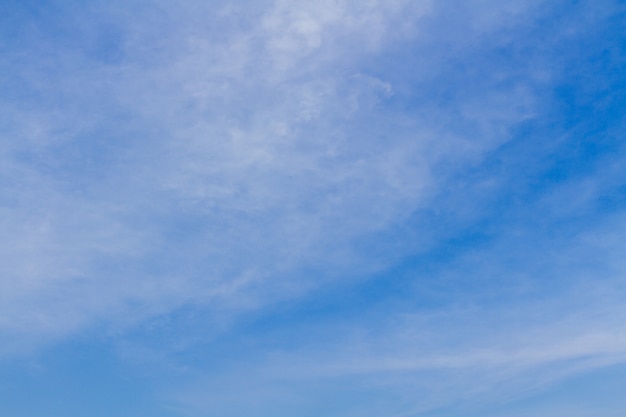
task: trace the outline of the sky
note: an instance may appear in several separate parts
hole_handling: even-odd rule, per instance
[[[16,417],[575,417],[622,417],[626,408],[626,178],[626,3],[618,0],[357,0],[239,0],[124,0],[2,0],[0,14],[0,415]]]

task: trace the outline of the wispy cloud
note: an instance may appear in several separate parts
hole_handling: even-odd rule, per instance
[[[191,373],[186,375],[190,383],[168,395],[184,407],[186,416],[214,412],[240,414],[260,409],[286,416],[291,412],[280,407],[285,404],[306,415],[315,415],[323,411],[343,415],[374,416],[384,412],[396,416],[445,415],[450,406],[464,405],[466,410],[502,404],[533,394],[575,375],[623,363],[626,359],[626,329],[624,319],[621,260],[619,256],[596,261],[608,269],[616,268],[618,275],[590,276],[572,261],[580,252],[593,253],[595,249],[584,236],[585,245],[577,242],[561,247],[561,258],[570,260],[570,264],[560,263],[559,271],[549,271],[538,277],[529,276],[553,254],[531,253],[521,256],[527,265],[515,269],[516,277],[509,272],[510,267],[492,259],[490,267],[479,267],[472,258],[456,263],[451,278],[439,277],[449,294],[439,297],[439,306],[420,306],[421,297],[413,294],[404,305],[390,299],[392,306],[367,308],[357,316],[337,314],[310,322],[289,322],[278,333],[260,337],[261,342],[256,350],[246,350],[248,356],[223,368],[214,369],[210,375]],[[535,280],[558,280],[568,276],[567,290],[530,283]],[[460,297],[457,292],[465,280],[480,281],[485,288],[480,291],[466,291]],[[479,253],[490,258],[501,249],[507,252],[512,248],[487,247]],[[216,399],[232,395],[250,398],[250,403]],[[501,275],[499,284],[485,283],[485,276]],[[246,343],[246,336],[236,338],[234,343]],[[552,291],[537,296],[533,291]],[[333,403],[332,412],[323,407]],[[513,290],[515,297],[506,297]]]
[[[127,358],[140,356],[177,382],[161,389],[190,416],[211,413],[292,415],[306,407],[312,415],[433,415],[454,402],[497,402],[589,369],[623,362],[625,345],[623,297],[623,147],[617,142],[623,128],[619,102],[624,87],[617,74],[624,57],[613,32],[624,6],[610,0],[570,5],[540,1],[479,2],[387,1],[263,1],[240,4],[192,1],[181,2],[95,2],[77,9],[53,0],[37,7],[14,5],[2,22],[0,187],[0,338],[3,357],[102,329]],[[197,357],[208,345],[220,357],[211,364]]]
[[[26,95],[2,106],[11,110],[4,157],[13,204],[6,206],[5,322],[32,333],[51,328],[62,331],[103,318],[136,301],[150,311],[163,301],[169,309],[177,303],[230,296],[263,283],[265,299],[315,284],[293,282],[297,269],[318,268],[321,281],[329,269],[371,271],[391,262],[354,252],[354,240],[402,221],[427,200],[437,182],[431,169],[444,161],[462,163],[506,139],[506,128],[530,114],[532,96],[517,87],[488,87],[486,100],[471,96],[456,103],[460,123],[473,128],[472,138],[445,126],[446,110],[431,108],[408,117],[386,111],[381,103],[394,101],[394,86],[383,78],[360,70],[360,64],[392,43],[419,38],[421,20],[433,12],[430,3],[393,2],[358,5],[332,1],[312,8],[299,3],[279,2],[268,9],[249,12],[228,4],[207,6],[191,3],[179,10],[157,4],[129,15],[112,6],[71,15],[72,25],[50,39],[43,28],[20,39],[43,56],[25,55],[13,50],[5,67],[18,77]],[[216,15],[223,29],[201,22],[194,15]],[[97,16],[93,28],[83,26],[81,18]],[[59,293],[76,297],[62,297],[62,308],[53,301]],[[159,39],[154,31],[162,29],[172,37]],[[504,96],[518,96],[510,106]],[[30,305],[26,313],[19,306]]]

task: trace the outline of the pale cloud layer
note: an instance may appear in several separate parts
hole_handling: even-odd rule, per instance
[[[602,249],[603,243],[584,235],[579,241],[557,244],[561,259],[557,271],[546,271],[541,277],[533,277],[532,269],[555,255],[530,252],[519,257],[532,260],[532,265],[516,268],[517,277],[507,272],[508,266],[491,261],[491,265],[476,263],[476,257],[491,256],[501,250],[510,251],[509,242],[500,242],[504,247],[490,247],[456,263],[448,273],[471,280],[502,274],[501,283],[464,297],[446,296],[442,305],[426,308],[419,297],[413,297],[413,306],[392,301],[395,305],[366,310],[356,317],[331,318],[287,326],[280,338],[263,341],[268,345],[260,352],[207,375],[184,367],[185,360],[172,362],[190,383],[165,395],[191,416],[215,413],[239,415],[258,409],[285,415],[284,404],[305,415],[315,415],[325,408],[319,404],[331,402],[337,415],[375,416],[383,413],[399,416],[434,415],[455,404],[478,409],[482,406],[503,404],[543,390],[579,374],[622,364],[626,361],[626,313],[621,302],[624,296],[622,260],[617,254],[595,259],[604,271],[599,278],[597,266],[588,272],[573,260]],[[568,290],[556,289],[550,294],[533,295],[536,280],[556,280],[566,274],[570,281]],[[445,291],[454,292],[464,285],[458,280],[445,285]],[[247,397],[248,402],[236,402],[235,396]],[[433,288],[423,288],[416,291],[428,293]],[[620,220],[612,219],[611,224],[620,224]]]
[[[3,328],[20,332],[61,334],[118,314],[132,304],[142,305],[133,314],[155,314],[184,303],[223,298],[236,305],[238,294],[262,286],[266,301],[319,284],[292,277],[299,269],[352,270],[353,276],[386,266],[391,259],[368,260],[353,246],[360,238],[400,223],[426,202],[445,171],[432,174],[433,166],[470,162],[507,139],[506,129],[532,114],[532,94],[523,87],[489,88],[481,98],[470,96],[457,103],[461,123],[472,127],[471,137],[446,127],[445,109],[425,109],[409,118],[383,110],[381,103],[394,98],[394,85],[359,69],[359,63],[397,42],[420,40],[420,22],[433,13],[430,2],[327,2],[310,7],[302,3],[280,2],[252,13],[237,6],[192,4],[182,8],[158,4],[143,11],[138,20],[113,6],[94,6],[101,19],[93,28],[83,26],[78,15],[64,37],[85,36],[65,46],[36,32],[31,37],[43,56],[26,58],[16,51],[5,66],[20,74],[25,96],[1,106],[9,110],[8,146],[3,147],[11,199],[4,207]],[[199,18],[210,13],[225,25],[216,31]],[[108,32],[117,32],[108,45],[97,45]],[[323,282],[328,272],[318,272],[314,280]],[[164,39],[157,38],[157,28],[164,31]],[[481,38],[469,28],[468,36]]]
[[[24,356],[98,332],[130,365],[167,375],[154,389],[179,416],[238,415],[441,416],[450,404],[499,404],[592,370],[624,363],[626,347],[624,292],[626,222],[619,208],[625,156],[620,147],[576,175],[569,173],[586,161],[574,158],[584,135],[619,136],[624,125],[611,121],[601,128],[581,126],[584,111],[566,122],[568,88],[582,84],[595,93],[605,87],[591,76],[581,81],[574,65],[592,53],[574,48],[601,32],[624,7],[613,1],[584,2],[570,9],[543,1],[297,1],[277,0],[240,4],[224,2],[95,2],[79,10],[53,1],[40,11],[46,19],[23,12],[0,66],[4,96],[0,101],[1,174],[0,225],[0,355],[5,358]],[[224,349],[213,363],[201,352]],[[608,51],[601,59],[619,61],[620,51]],[[563,157],[563,167],[548,169]]]

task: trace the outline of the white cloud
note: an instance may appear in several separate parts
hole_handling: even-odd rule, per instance
[[[257,341],[259,347],[220,369],[205,373],[200,370],[184,375],[185,382],[163,394],[181,405],[182,415],[192,416],[215,412],[239,414],[251,411],[289,415],[295,410],[308,416],[324,411],[328,415],[376,416],[381,414],[403,416],[435,414],[454,404],[464,411],[506,404],[533,394],[574,376],[625,363],[626,341],[625,311],[622,304],[621,276],[603,277],[604,284],[590,283],[588,278],[579,280],[580,269],[572,265],[570,269],[562,267],[558,274],[572,275],[572,284],[568,291],[558,291],[530,301],[521,295],[512,301],[473,302],[452,296],[445,305],[421,310],[396,308],[392,310],[367,311],[354,318],[332,317],[329,322],[303,323],[282,331],[282,338]],[[455,265],[457,279],[480,279],[487,271],[462,263]],[[573,243],[562,256],[570,256],[580,249]],[[231,395],[251,399],[249,404],[236,401]],[[547,273],[542,280],[558,279]],[[621,263],[618,257],[604,263]],[[493,248],[483,249],[488,254],[493,254]]]
[[[402,42],[415,41],[427,62],[430,48],[421,44],[423,20],[436,15],[430,2],[325,2],[312,7],[300,2],[279,1],[268,5],[263,3],[246,10],[232,6],[190,2],[174,8],[165,3],[143,8],[125,8],[116,3],[72,15],[72,43],[46,36],[43,29],[28,36],[29,57],[14,49],[4,68],[20,77],[22,97],[2,104],[11,120],[1,158],[9,169],[2,183],[11,196],[3,206],[4,219],[2,328],[8,333],[64,335],[102,320],[137,320],[188,303],[219,302],[240,310],[294,295],[334,278],[363,275],[388,265],[407,251],[374,258],[356,248],[359,240],[398,225],[425,203],[448,173],[508,140],[508,129],[532,113],[532,92],[522,87],[502,87],[487,81],[479,96],[463,93],[449,109],[428,105],[408,115],[383,109],[381,104],[396,97],[394,82],[362,69],[363,63]],[[113,49],[117,61],[95,48],[109,30],[118,33]],[[449,35],[462,40],[481,37],[471,31]],[[297,279],[303,270],[314,271],[315,278]],[[93,26],[79,23],[93,18]]]

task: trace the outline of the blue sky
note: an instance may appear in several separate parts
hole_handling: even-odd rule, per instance
[[[0,416],[231,417],[480,417],[618,417],[626,408],[620,389],[626,382],[626,70],[626,6],[621,1],[430,1],[274,0],[252,1],[3,1],[0,20]]]

